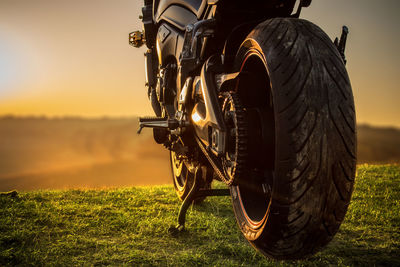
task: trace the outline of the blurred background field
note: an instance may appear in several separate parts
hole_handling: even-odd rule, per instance
[[[123,119],[112,119],[108,118],[96,119],[69,118],[49,119],[43,117],[39,118],[29,118],[1,117],[0,122],[0,191],[13,190],[55,189],[74,188],[94,188],[165,184],[170,181],[169,158],[168,151],[155,143],[152,137],[152,132],[144,130],[141,135],[137,135],[137,119],[133,118]]]
[[[2,116],[0,120],[0,191],[19,190],[85,188],[124,187],[142,185],[152,185],[167,184],[171,182],[168,151],[153,141],[152,132],[145,129],[140,136],[136,134],[138,123],[136,118],[110,118],[86,119],[77,117],[61,118]],[[400,163],[400,130],[395,128],[378,128],[366,125],[358,125],[358,163],[382,164],[389,163]]]

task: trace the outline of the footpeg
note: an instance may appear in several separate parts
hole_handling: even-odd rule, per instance
[[[180,125],[179,126],[179,121],[175,119],[162,118],[158,117],[142,117],[144,118],[139,118],[139,129],[136,133],[140,134],[143,128],[147,127],[148,128],[155,128],[162,129],[173,130],[177,129]]]

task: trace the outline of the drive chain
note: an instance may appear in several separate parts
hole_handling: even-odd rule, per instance
[[[209,154],[207,150],[199,139],[197,137],[195,138],[200,148],[205,156],[206,157],[213,168],[215,172],[221,180],[222,181],[227,184],[229,184],[229,181],[220,170],[218,166],[214,163],[214,161]]]
[[[235,143],[236,147],[235,152],[235,160],[234,164],[236,164],[235,171],[232,177],[224,174],[224,170],[218,167],[213,158],[209,153],[203,143],[196,137],[196,140],[200,148],[210,163],[218,177],[225,183],[228,185],[237,184],[237,182],[246,170],[246,162],[248,157],[247,152],[247,126],[246,117],[244,109],[241,104],[238,96],[234,93],[226,93],[225,97],[226,101],[230,101],[233,105],[234,109],[235,131],[236,138]]]

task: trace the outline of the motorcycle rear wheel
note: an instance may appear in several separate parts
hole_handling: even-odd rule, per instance
[[[236,57],[235,70],[243,73],[237,84],[236,90],[247,113],[250,121],[248,155],[258,155],[250,159],[247,173],[241,177],[238,184],[230,187],[233,207],[238,225],[247,240],[256,248],[268,257],[276,259],[300,259],[312,255],[328,243],[338,230],[345,216],[353,189],[356,166],[356,128],[354,102],[351,86],[342,58],[328,36],[317,26],[305,20],[289,18],[275,18],[259,24],[249,35],[239,49]],[[259,136],[256,143],[251,136]]]

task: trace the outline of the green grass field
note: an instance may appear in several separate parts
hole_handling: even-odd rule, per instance
[[[101,190],[38,191],[20,193],[16,196],[0,195],[0,265],[144,265],[181,266],[209,265],[224,266],[323,266],[327,265],[392,266],[400,266],[400,166],[392,165],[363,165],[358,168],[356,186],[351,204],[344,223],[333,241],[323,250],[308,260],[293,262],[277,262],[264,258],[249,245],[241,235],[234,219],[229,197],[209,197],[203,204],[191,208],[188,213],[187,231],[177,237],[173,237],[168,234],[168,227],[175,224],[179,203],[171,186],[147,187]]]

